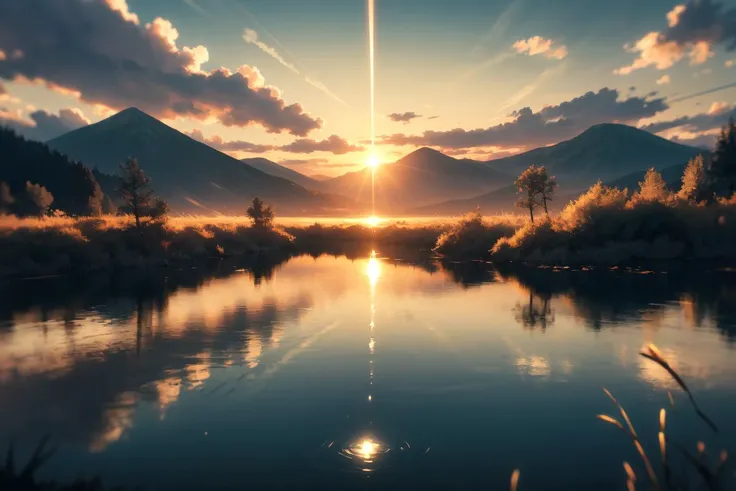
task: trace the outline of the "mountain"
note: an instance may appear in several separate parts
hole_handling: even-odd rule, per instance
[[[487,162],[491,168],[502,170],[516,176],[530,165],[545,166],[558,180],[557,198],[552,202],[551,209],[559,209],[601,178],[606,184],[632,190],[637,188],[647,169],[651,167],[661,171],[666,181],[675,189],[679,188],[679,179],[688,160],[696,155],[704,153],[702,149],[679,144],[630,126],[615,124],[603,124],[594,126],[572,139],[549,147],[540,148],[517,155]],[[467,198],[442,201],[413,209],[410,213],[421,215],[453,215],[467,212],[479,207],[481,212],[487,214],[518,211],[515,207],[517,191],[513,183],[495,190]]]
[[[309,176],[312,179],[318,181],[324,181],[332,179],[332,177],[330,176],[325,175],[321,174],[313,174]]]
[[[117,174],[121,163],[129,157],[135,157],[151,180],[151,185],[156,193],[168,201],[174,211],[242,213],[250,200],[256,195],[273,204],[278,214],[317,214],[328,213],[348,203],[344,200],[340,201],[309,191],[291,181],[269,175],[191,138],[135,108],[129,108],[107,119],[65,134],[48,142],[50,147],[104,173]]]
[[[530,165],[545,166],[551,174],[558,177],[558,181],[570,188],[586,188],[600,179],[604,181],[612,180],[624,175],[653,167],[658,170],[678,164],[683,164],[703,150],[673,142],[650,133],[630,126],[618,124],[599,124],[592,127],[572,139],[547,147],[539,148],[517,155],[487,162],[490,167],[517,176]]]
[[[318,190],[320,184],[317,180],[300,173],[289,168],[264,158],[245,158],[240,161],[267,174],[289,180],[307,189]]]
[[[517,190],[515,185],[511,184],[487,193],[473,197],[446,201],[432,204],[425,206],[416,208],[410,211],[410,215],[425,216],[430,216],[435,215],[440,216],[459,215],[479,209],[482,214],[489,215],[508,213],[517,213],[519,210],[515,205],[517,198]],[[554,208],[555,201],[550,207]]]
[[[52,150],[42,143],[28,140],[16,134],[12,130],[0,127],[0,153],[2,160],[0,167],[0,181],[8,184],[13,201],[8,210],[19,215],[23,215],[37,212],[38,208],[34,207],[26,191],[26,183],[39,184],[53,195],[52,209],[60,210],[70,215],[86,215],[90,213],[90,198],[96,195],[98,205],[102,204],[103,195],[99,183],[92,171],[80,163],[72,161],[65,156]]]
[[[512,181],[512,177],[483,163],[470,160],[458,160],[429,148],[421,148],[394,163],[382,165],[375,169],[375,187],[376,213],[387,214],[403,213],[412,208],[443,200],[470,196],[496,189]],[[325,192],[337,193],[350,197],[363,204],[365,211],[370,210],[372,197],[372,169],[367,168],[362,170],[345,174],[322,182],[321,189]]]

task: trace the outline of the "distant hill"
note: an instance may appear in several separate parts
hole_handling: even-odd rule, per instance
[[[470,196],[496,189],[512,181],[511,176],[482,163],[469,160],[458,160],[429,148],[420,148],[394,163],[382,165],[375,170],[375,183],[376,213],[391,214],[403,213],[412,208],[443,200]],[[348,173],[321,183],[323,191],[341,194],[356,199],[368,212],[372,200],[371,179],[371,169],[366,168],[359,171]]]
[[[653,167],[661,171],[669,184],[679,189],[679,179],[688,160],[696,155],[703,153],[702,149],[681,145],[636,128],[617,124],[601,124],[590,128],[573,139],[548,147],[539,148],[517,155],[487,162],[491,168],[502,170],[516,176],[530,165],[544,166],[558,178],[559,186],[556,199],[551,204],[551,209],[559,209],[600,179],[607,184],[636,189],[648,168]],[[479,207],[481,212],[487,214],[519,211],[515,206],[517,191],[512,183],[499,189],[467,198],[442,201],[413,209],[409,213],[423,215],[453,215],[467,212]]]
[[[28,140],[16,134],[11,130],[0,126],[0,154],[2,161],[0,168],[0,181],[7,184],[15,201],[10,207],[10,211],[21,216],[36,211],[29,201],[26,192],[26,183],[39,184],[47,189],[53,196],[52,209],[60,210],[70,215],[87,215],[90,211],[90,197],[96,194],[102,199],[98,182],[90,169],[49,148],[43,143]],[[110,180],[110,175],[104,177]]]
[[[425,216],[438,216],[459,215],[479,209],[482,214],[488,215],[504,213],[517,213],[519,210],[515,205],[517,198],[517,188],[512,184],[487,193],[469,198],[450,200],[412,209],[409,213],[412,215]]]
[[[332,179],[332,177],[330,176],[325,175],[321,174],[313,174],[309,176],[307,176],[314,180],[319,181],[324,181]]]
[[[49,146],[105,173],[117,174],[120,164],[129,157],[135,157],[152,181],[154,191],[168,201],[174,211],[241,213],[256,194],[273,204],[278,214],[316,214],[329,213],[349,203],[345,199],[341,202],[308,190],[288,180],[272,176],[239,161],[189,137],[135,108],[129,108],[105,120],[70,132],[48,142]]]
[[[633,127],[619,124],[599,124],[590,128],[574,138],[552,146],[540,148],[517,155],[487,162],[493,168],[517,176],[530,165],[545,166],[552,175],[556,175],[559,181],[569,188],[586,188],[600,179],[604,181],[612,180],[627,174],[653,167],[658,170],[679,164],[684,164],[695,155],[702,153],[702,149],[682,145]]]
[[[240,161],[263,172],[273,176],[289,180],[307,189],[318,190],[320,185],[319,181],[270,160],[263,158],[245,158]]]

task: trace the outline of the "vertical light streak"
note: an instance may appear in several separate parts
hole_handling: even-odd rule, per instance
[[[370,135],[371,139],[370,158],[375,158],[375,66],[375,0],[368,0],[368,19],[369,41],[370,84]],[[371,170],[372,207],[372,216],[375,216],[375,173],[376,167],[372,165]]]

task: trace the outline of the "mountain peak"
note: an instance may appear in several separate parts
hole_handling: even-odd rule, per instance
[[[135,107],[129,107],[108,118],[108,121],[113,121],[121,123],[137,122],[146,121],[154,121],[159,122],[156,118]]]

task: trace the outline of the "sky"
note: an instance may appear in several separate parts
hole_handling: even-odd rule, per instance
[[[46,140],[133,106],[194,137],[238,158],[265,157],[308,175],[337,175],[362,168],[371,153],[369,55],[366,0],[0,0],[0,121],[32,139]],[[712,146],[716,134],[736,106],[736,0],[692,0],[682,3],[664,0],[399,0],[375,0],[375,150],[380,161],[393,161],[419,147],[427,145],[459,158],[493,159],[572,138],[594,124],[614,122],[636,126],[688,145]]]

